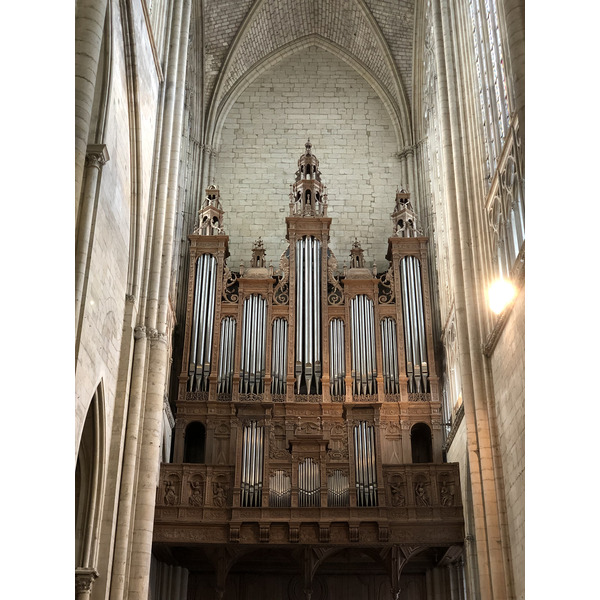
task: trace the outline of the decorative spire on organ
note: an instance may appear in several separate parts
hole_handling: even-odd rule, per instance
[[[213,184],[206,189],[206,194],[199,213],[198,227],[194,231],[195,234],[206,235],[225,235],[222,226],[224,213],[220,201],[220,193],[218,188]]]
[[[417,226],[417,217],[410,201],[410,195],[405,189],[397,189],[396,193],[395,206],[394,211],[391,216],[394,223],[394,235],[398,237],[419,237],[423,232]]]
[[[321,173],[319,169],[319,162],[316,156],[312,152],[312,145],[309,139],[305,145],[305,153],[298,159],[298,169],[295,174],[295,181],[290,192],[290,216],[298,216],[307,217],[314,216],[319,217],[327,215],[327,195],[326,188],[321,181]]]
[[[365,268],[364,252],[361,246],[359,241],[355,238],[351,249],[350,260],[350,268]]]

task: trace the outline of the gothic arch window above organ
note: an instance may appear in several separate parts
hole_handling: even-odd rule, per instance
[[[184,463],[190,463],[203,464],[205,460],[206,432],[205,426],[200,422],[191,422],[186,428],[185,433],[184,456]]]

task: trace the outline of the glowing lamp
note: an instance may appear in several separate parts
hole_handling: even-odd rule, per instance
[[[500,314],[513,299],[516,295],[516,289],[508,280],[500,279],[491,284],[488,291],[489,305],[492,311],[496,314]]]

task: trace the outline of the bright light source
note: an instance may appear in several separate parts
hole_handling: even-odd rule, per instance
[[[491,310],[496,314],[500,314],[513,299],[516,295],[516,289],[508,280],[500,279],[491,284],[488,291],[489,303]]]

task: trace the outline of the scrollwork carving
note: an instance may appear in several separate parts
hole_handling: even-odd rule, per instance
[[[378,277],[379,281],[378,286],[379,293],[378,294],[378,300],[379,304],[391,304],[395,303],[394,278],[393,266],[390,266],[387,271],[382,274]]]
[[[336,258],[332,251],[328,249],[327,274],[327,298],[330,305],[344,305],[344,296],[343,289],[341,285],[339,277],[336,276],[336,272],[338,268],[338,263]]]
[[[280,267],[281,275],[279,281],[273,291],[273,303],[279,305],[287,305],[289,302],[289,245],[288,247],[281,256],[280,261]]]
[[[237,304],[239,300],[239,292],[238,294],[239,286],[238,275],[230,270],[227,265],[225,265],[223,281],[223,287],[222,300],[223,304]]]

